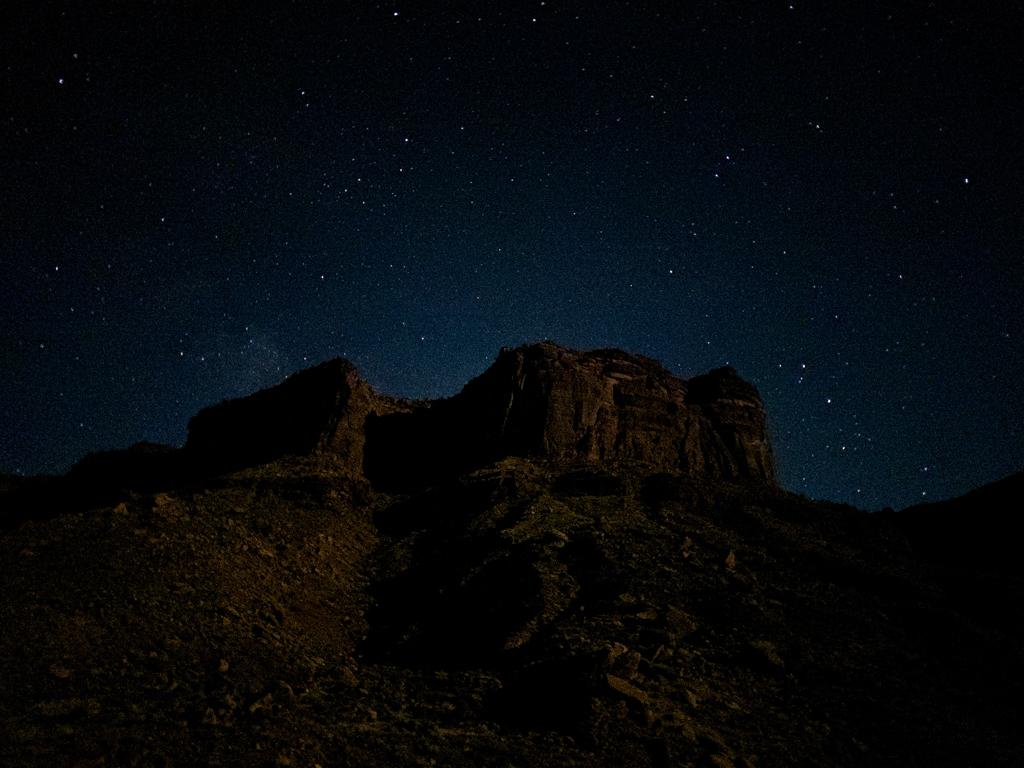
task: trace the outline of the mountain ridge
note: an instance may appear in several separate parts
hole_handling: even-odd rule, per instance
[[[1016,480],[949,509],[939,547],[920,537],[927,511],[872,513],[787,492],[775,480],[757,391],[728,369],[683,382],[645,358],[613,350],[579,352],[548,344],[503,351],[493,367],[453,398],[432,403],[382,398],[344,361],[333,361],[241,402],[222,403],[197,415],[184,450],[148,445],[81,461],[57,494],[44,498],[49,481],[15,483],[6,494],[49,516],[23,519],[0,536],[0,763],[13,766],[143,765],[578,766],[733,766],[1018,765],[1024,752],[1017,682],[1024,673],[1020,616],[1024,585],[1016,560],[989,556],[994,538],[1009,539]],[[988,524],[969,558],[962,542],[980,508]]]
[[[417,402],[380,395],[363,381],[349,361],[335,360],[297,374],[276,388],[200,411],[190,422],[185,451],[209,463],[224,455],[247,454],[258,444],[269,458],[288,453],[334,453],[356,473],[364,471],[386,486],[397,481],[387,476],[387,466],[397,461],[430,465],[420,472],[431,479],[450,465],[453,477],[510,455],[598,461],[628,459],[726,477],[745,477],[775,484],[774,463],[764,420],[764,409],[756,389],[740,379],[734,370],[725,367],[687,381],[675,377],[654,360],[616,350],[574,351],[549,341],[502,351],[491,366],[450,399]],[[279,421],[291,425],[282,432]]]
[[[20,493],[14,483],[0,525],[8,529],[28,519],[42,519],[68,509],[81,510],[122,500],[125,494],[164,491],[289,456],[316,456],[388,490],[412,490],[443,478],[450,479],[511,455],[596,461],[632,460],[719,477],[777,484],[763,404],[757,391],[728,366],[684,381],[652,359],[614,349],[575,351],[549,341],[501,351],[492,365],[451,398],[417,401],[380,394],[360,376],[354,364],[341,357],[298,372],[276,386],[201,409],[188,423],[188,439],[181,450],[144,442],[124,449],[87,454],[62,478]]]

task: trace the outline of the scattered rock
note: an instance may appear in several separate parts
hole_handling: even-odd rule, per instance
[[[616,692],[642,707],[644,712],[650,704],[650,697],[644,692],[626,680],[611,674],[606,674],[605,679],[609,687]]]
[[[771,642],[764,640],[748,641],[747,647],[753,652],[748,654],[748,658],[752,660],[755,666],[759,666],[764,667],[766,662],[769,667],[781,668],[785,666],[784,662],[778,654],[775,647]]]
[[[665,616],[666,623],[675,636],[685,638],[692,634],[698,629],[698,625],[688,613],[677,608],[670,606]]]

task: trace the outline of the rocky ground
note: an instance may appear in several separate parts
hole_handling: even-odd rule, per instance
[[[290,458],[154,494],[124,492],[101,507],[21,524],[0,539],[0,764],[7,766],[597,766],[729,766],[1020,765],[1024,759],[1021,634],[1014,621],[1022,598],[1020,568],[1001,559],[924,556],[895,513],[873,513],[806,499],[768,485],[708,480],[636,462],[558,462],[509,458],[439,486],[401,495],[380,494],[362,477],[323,457]]]

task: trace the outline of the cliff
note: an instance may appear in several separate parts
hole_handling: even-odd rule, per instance
[[[683,471],[698,477],[777,483],[763,405],[755,388],[728,367],[685,381],[674,376],[654,360],[616,350],[578,352],[547,342],[502,352],[491,367],[449,400],[415,403],[379,395],[359,377],[351,363],[339,359],[297,374],[278,387],[203,410],[190,423],[186,452],[196,465],[211,473],[261,464],[287,454],[331,456],[357,474],[365,473],[379,488],[417,488],[443,477],[455,477],[510,456],[567,461],[633,461]]]
[[[545,342],[500,352],[493,365],[450,399],[417,402],[380,394],[361,378],[352,362],[339,358],[297,373],[275,387],[202,409],[188,424],[188,439],[182,450],[143,442],[126,449],[91,453],[78,462],[67,475],[21,486],[14,484],[0,498],[0,529],[12,529],[21,523],[118,503],[136,495],[171,490],[290,456],[315,458],[353,477],[369,479],[377,490],[410,492],[461,476],[510,456],[565,462],[631,462],[680,471],[696,478],[746,481],[777,485],[764,408],[756,389],[727,367],[687,380],[677,378],[654,360],[617,350],[576,351]]]
[[[359,376],[354,365],[345,359],[336,359],[293,375],[278,386],[204,409],[190,420],[185,453],[196,473],[215,474],[263,464],[285,455],[326,454],[336,458],[354,474],[362,473],[366,418],[370,415],[387,414],[404,407],[403,401],[380,395]]]

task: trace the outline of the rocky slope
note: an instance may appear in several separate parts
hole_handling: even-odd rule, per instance
[[[1009,606],[966,601],[960,583],[991,587],[1015,608],[1022,598],[1020,568],[1000,559],[948,558],[919,538],[928,517],[863,511],[795,496],[776,486],[757,392],[727,369],[683,382],[652,361],[613,351],[583,353],[544,344],[507,352],[456,398],[437,403],[400,401],[375,394],[343,360],[297,375],[277,389],[200,413],[183,452],[145,448],[94,459],[93,497],[112,502],[83,510],[65,495],[63,515],[20,523],[0,540],[0,764],[15,766],[319,765],[324,766],[721,766],[1018,765],[1023,754],[1020,627],[1005,619]],[[986,495],[986,517],[997,528],[1008,510]],[[115,468],[138,461],[157,470],[124,478]],[[12,484],[6,497],[46,485]]]

